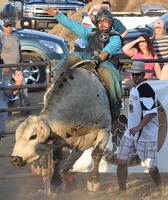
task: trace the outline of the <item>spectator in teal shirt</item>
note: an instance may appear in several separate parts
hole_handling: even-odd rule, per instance
[[[101,3],[96,4],[89,10],[88,15],[91,19],[94,24],[95,22],[95,15],[92,13],[96,10],[98,10],[98,11],[103,8],[104,9],[106,9],[110,11],[112,10],[112,7],[109,1],[104,1]],[[124,25],[123,25],[121,21],[116,18],[113,18],[113,24],[112,29],[119,33],[123,38],[127,35],[128,31]]]

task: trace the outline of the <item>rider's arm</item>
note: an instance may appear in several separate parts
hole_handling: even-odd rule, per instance
[[[45,10],[44,8],[44,12],[48,13],[49,15],[54,16],[54,17],[58,22],[71,31],[77,35],[84,40],[87,41],[88,38],[92,30],[91,28],[83,26],[79,23],[66,16],[62,13],[61,13],[57,10],[52,9],[54,8],[48,7]]]
[[[122,42],[120,38],[120,36],[111,36],[110,39],[109,43],[102,49],[102,52],[106,51],[108,52],[110,57],[116,55],[120,53],[122,49]]]
[[[122,46],[122,42],[120,38],[120,36],[112,36],[110,39],[110,41],[102,50],[100,54],[93,57],[93,59],[97,65],[104,61],[110,57],[114,55],[117,55],[121,50]]]
[[[81,38],[85,40],[87,40],[92,30],[91,28],[83,26],[79,23],[75,21],[70,18],[66,17],[64,14],[60,13],[58,13],[58,14],[54,16],[57,20],[60,23],[65,27],[67,28],[77,35]]]

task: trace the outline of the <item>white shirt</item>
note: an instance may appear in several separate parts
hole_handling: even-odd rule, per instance
[[[124,134],[126,137],[131,139],[135,141],[137,140],[140,141],[148,142],[157,141],[158,139],[158,130],[159,126],[158,121],[158,113],[156,105],[155,93],[151,87],[147,82],[143,82],[137,86],[132,88],[130,92],[129,100],[128,115],[128,127]],[[136,133],[134,136],[130,135],[129,134],[129,130],[134,127],[138,125],[144,116],[152,113],[156,113],[156,114],[152,119],[141,131]]]

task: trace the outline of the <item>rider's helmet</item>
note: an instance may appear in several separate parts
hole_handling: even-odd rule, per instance
[[[95,20],[97,26],[97,23],[101,20],[106,20],[110,21],[110,25],[109,30],[113,29],[112,28],[113,22],[113,16],[111,12],[109,10],[105,9],[102,9],[97,13],[96,18],[96,22]]]

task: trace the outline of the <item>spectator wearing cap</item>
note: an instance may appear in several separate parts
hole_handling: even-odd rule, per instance
[[[15,35],[12,33],[13,27],[13,20],[9,18],[4,18],[2,22],[2,26],[4,31],[2,35],[0,44],[1,52],[1,58],[5,64],[16,64],[20,62],[21,60],[20,42],[19,38]],[[4,71],[7,72],[11,69],[9,68],[4,68]]]
[[[8,64],[17,64],[21,62],[22,58],[21,54],[21,50],[20,39],[12,32],[13,30],[14,21],[10,18],[4,18],[2,21],[3,33],[1,37],[0,38],[0,49],[1,63]],[[13,80],[12,75],[15,72],[16,68],[4,67],[6,68],[3,68],[2,76],[4,81],[9,85],[14,84],[15,80]],[[28,100],[27,93],[27,89],[23,89],[25,90],[19,92],[19,96],[22,101],[21,103],[23,106],[27,106],[30,105],[29,98]],[[11,100],[8,101],[8,106],[11,108],[14,102],[11,97]],[[28,113],[24,113],[24,112],[21,114],[26,115],[24,114],[29,115],[29,111]],[[25,82],[24,80],[23,83]]]
[[[106,0],[105,0],[100,3],[96,4],[89,10],[88,15],[91,19],[94,24],[95,24],[95,15],[92,13],[97,10],[98,12],[101,9],[106,9],[110,11],[112,10],[112,7],[110,2]],[[113,18],[113,24],[112,29],[119,33],[123,38],[127,35],[128,31],[124,25],[123,25],[121,21],[116,18]]]
[[[154,51],[155,51],[159,59],[168,59],[168,35],[166,34],[164,21],[163,21],[159,19],[154,22],[154,27],[152,40],[153,44]],[[168,63],[160,63],[162,69],[161,72],[160,80],[168,80]]]

